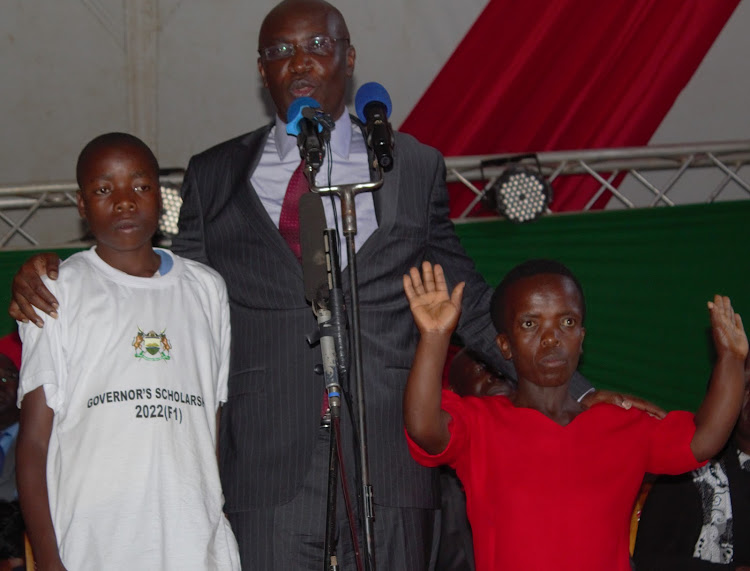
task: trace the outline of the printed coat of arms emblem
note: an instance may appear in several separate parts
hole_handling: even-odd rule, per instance
[[[138,327],[138,332],[134,339],[132,345],[135,349],[135,357],[141,359],[152,361],[170,360],[170,352],[172,347],[165,333],[166,329],[157,334],[154,330],[145,333]]]

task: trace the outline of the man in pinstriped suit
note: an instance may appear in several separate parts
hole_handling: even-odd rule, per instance
[[[208,263],[222,274],[230,291],[233,342],[229,400],[222,413],[220,456],[227,511],[241,547],[245,569],[278,569],[319,568],[325,509],[325,437],[319,437],[323,381],[312,372],[320,357],[319,349],[307,345],[304,335],[315,328],[315,318],[305,300],[301,266],[278,231],[279,206],[292,171],[300,161],[294,138],[286,135],[283,122],[289,104],[300,95],[314,97],[337,121],[332,136],[332,183],[369,180],[367,155],[359,126],[352,125],[344,104],[346,84],[354,69],[355,54],[344,20],[336,9],[320,0],[284,1],[267,15],[259,36],[259,72],[277,108],[276,123],[215,147],[192,158],[185,177],[179,235],[174,242],[175,252]],[[385,174],[384,187],[357,203],[360,242],[357,251],[370,469],[375,498],[376,562],[381,569],[427,569],[434,556],[434,533],[439,497],[435,474],[416,465],[408,456],[402,429],[401,398],[416,342],[416,333],[402,289],[401,276],[424,259],[443,264],[450,282],[466,281],[467,301],[460,333],[493,354],[495,331],[486,316],[490,291],[462,249],[450,223],[442,156],[408,136],[396,133],[393,171]],[[320,37],[331,39],[331,54],[308,53],[305,41]],[[318,531],[311,553],[291,553]],[[348,541],[343,519],[339,526],[346,570]],[[337,169],[359,174],[359,178],[336,180]],[[348,148],[336,149],[341,130],[347,130]],[[497,353],[496,366],[508,368]],[[352,457],[350,438],[344,452]],[[257,541],[270,528],[267,541]],[[328,171],[324,164],[318,180]],[[349,291],[348,274],[343,285]]]
[[[177,253],[208,263],[223,275],[230,293],[233,339],[229,400],[222,412],[220,454],[226,509],[241,548],[244,569],[320,569],[325,516],[326,437],[320,435],[320,412],[323,382],[312,370],[321,361],[319,347],[309,347],[304,338],[317,324],[305,299],[301,266],[278,231],[279,208],[291,173],[300,161],[295,139],[284,133],[286,109],[298,96],[313,96],[337,123],[331,137],[332,183],[369,180],[367,153],[359,126],[351,122],[344,105],[346,86],[354,68],[355,51],[339,11],[320,0],[283,1],[266,16],[259,37],[259,72],[277,108],[275,123],[213,148],[192,158],[185,177],[179,235],[172,244]],[[379,569],[426,570],[434,557],[439,491],[436,475],[410,460],[403,435],[401,400],[416,341],[416,333],[401,286],[401,276],[424,259],[442,263],[452,283],[466,279],[468,299],[461,334],[493,351],[495,331],[486,316],[490,291],[462,249],[450,223],[442,156],[408,136],[396,133],[393,168],[380,189],[357,202],[358,228],[357,260],[370,473],[374,490],[376,561]],[[339,517],[341,569],[354,568],[345,520]],[[328,55],[305,52],[307,39],[323,37],[335,40]],[[275,58],[278,44],[292,45],[290,58],[267,59],[265,49],[271,47]],[[353,459],[351,437],[344,443],[344,454]],[[339,170],[357,178],[336,179]],[[328,169],[325,164],[318,175],[319,185]],[[348,274],[344,271],[344,291],[349,292]],[[352,481],[354,461],[346,463]],[[345,130],[349,142],[337,140]],[[506,364],[497,354],[498,367]],[[341,422],[348,433],[352,424]]]
[[[220,433],[220,462],[227,512],[240,545],[243,568],[269,570],[320,569],[324,534],[328,431],[319,421],[324,382],[313,370],[321,360],[319,347],[309,347],[304,336],[316,328],[315,318],[305,299],[301,266],[277,229],[286,186],[299,161],[295,139],[285,134],[284,120],[289,104],[299,96],[313,96],[336,121],[326,165],[320,171],[318,183],[360,182],[369,178],[368,154],[359,124],[347,114],[343,98],[357,57],[341,12],[322,0],[285,0],[272,9],[260,28],[258,69],[278,111],[274,123],[193,156],[184,179],[180,231],[172,246],[178,254],[209,264],[225,278],[231,300],[232,352],[228,402],[223,408]],[[513,367],[502,358],[494,343],[495,333],[486,310],[491,292],[461,247],[450,222],[443,156],[407,135],[395,133],[394,170],[385,174],[383,186],[375,193],[357,196],[358,234],[356,239],[370,473],[374,490],[376,562],[381,569],[411,571],[430,568],[435,560],[440,486],[435,472],[417,465],[409,456],[404,438],[401,399],[418,336],[402,288],[402,275],[425,260],[442,264],[449,283],[467,282],[458,334],[496,368],[514,379]],[[12,317],[35,319],[31,303],[49,313],[54,311],[50,294],[43,291],[36,274],[57,271],[55,255],[41,255],[25,263],[15,281]],[[352,542],[339,501],[339,564],[343,570],[354,568]],[[345,409],[343,452],[353,490],[354,445],[349,414]],[[579,377],[578,394],[584,394],[591,386]],[[327,218],[332,223],[336,205],[326,204]],[[344,287],[347,297],[351,287],[345,272]],[[330,171],[331,180],[320,179]]]

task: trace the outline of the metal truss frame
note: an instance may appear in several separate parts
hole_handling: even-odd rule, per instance
[[[669,196],[688,175],[698,169],[715,171],[719,175],[714,185],[706,189],[706,194],[693,202],[715,202],[730,185],[740,189],[742,199],[750,199],[750,180],[742,168],[750,164],[750,140],[699,144],[665,145],[627,148],[488,155],[446,158],[447,182],[460,182],[474,194],[473,200],[456,220],[472,219],[471,213],[510,164],[527,165],[537,169],[537,160],[544,176],[552,183],[567,176],[584,175],[598,181],[599,189],[583,209],[588,211],[603,193],[608,192],[625,208],[667,206],[673,206],[677,203]],[[31,246],[42,246],[29,226],[38,210],[49,208],[61,208],[61,214],[77,217],[75,194],[77,187],[75,183],[59,183],[0,186],[0,249],[7,249],[11,238],[18,236]],[[650,194],[650,203],[639,206],[623,189],[624,185],[614,186],[613,181],[625,173],[641,188]],[[171,171],[161,178],[163,184],[181,184],[182,172]],[[45,243],[45,247],[61,246],[63,239],[53,244]]]
[[[62,216],[69,216],[74,219],[78,217],[76,194],[78,187],[75,182],[65,182],[61,183],[52,183],[0,186],[0,250],[7,249],[7,245],[14,236],[21,236],[29,246],[42,246],[28,226],[36,213],[43,209],[59,208]],[[160,177],[161,184],[173,184],[180,185],[182,181],[182,172],[176,173],[171,172]],[[51,248],[62,247],[64,240],[58,240],[43,245]],[[19,212],[14,217],[11,212]]]
[[[741,169],[750,163],[750,140],[717,143],[586,150],[458,157],[446,157],[447,181],[461,183],[476,196],[457,219],[462,220],[472,217],[471,213],[510,164],[525,166],[537,170],[537,161],[544,175],[553,186],[555,181],[568,176],[579,175],[590,177],[599,184],[599,189],[583,208],[588,211],[604,193],[608,192],[626,208],[640,207],[622,191],[622,185],[615,187],[613,182],[624,173],[653,196],[646,207],[674,206],[675,202],[668,196],[686,177],[687,172],[697,169],[708,169],[721,173],[718,182],[698,201],[710,203],[716,200],[728,186],[733,185],[743,190],[742,198],[750,198],[750,179],[742,179]],[[666,173],[667,180],[656,182],[654,178],[664,178]]]

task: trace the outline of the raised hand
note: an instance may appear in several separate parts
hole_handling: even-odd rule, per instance
[[[412,313],[420,333],[452,333],[458,322],[461,310],[461,304],[464,282],[459,283],[449,295],[445,277],[441,266],[437,264],[433,267],[431,263],[425,261],[422,265],[422,275],[417,268],[412,267],[409,275],[403,275],[404,290],[410,305]]]
[[[706,460],[718,453],[725,444],[735,426],[742,404],[745,384],[744,379],[744,365],[748,350],[748,342],[740,316],[733,311],[729,298],[717,295],[708,303],[712,326],[712,332],[717,356],[708,390],[695,416],[696,430],[691,441],[691,450],[698,461]]]
[[[736,357],[744,361],[748,353],[748,341],[740,315],[734,312],[729,298],[725,296],[715,295],[713,302],[708,302],[711,319],[713,340],[718,354]]]

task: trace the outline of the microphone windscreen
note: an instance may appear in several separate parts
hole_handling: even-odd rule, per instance
[[[355,107],[357,116],[362,123],[366,123],[367,119],[364,113],[365,108],[369,103],[376,102],[382,103],[386,110],[386,117],[390,117],[392,104],[390,97],[386,89],[380,84],[376,82],[370,82],[362,85],[358,90],[355,97]]]
[[[289,107],[287,111],[287,134],[297,136],[300,132],[299,122],[303,117],[303,109],[308,108],[320,109],[320,105],[314,98],[308,97],[301,97],[294,100]]]
[[[317,193],[307,192],[300,197],[299,206],[300,241],[305,296],[308,301],[313,302],[321,289],[327,290],[327,270],[324,233],[326,226],[326,220],[321,196]]]

